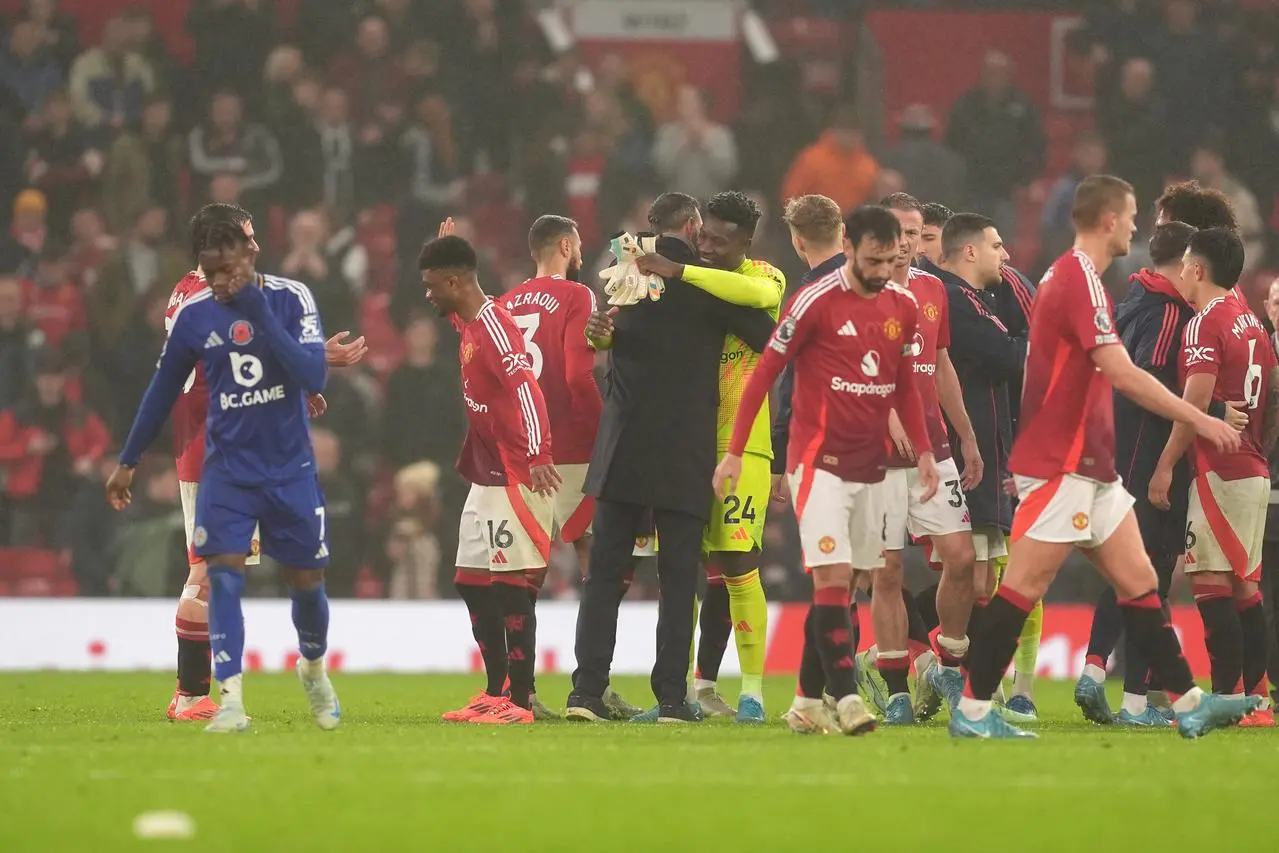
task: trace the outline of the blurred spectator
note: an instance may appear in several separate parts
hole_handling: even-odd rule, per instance
[[[429,7],[425,7],[410,0],[374,0],[373,6],[376,13],[387,25],[392,49],[398,53],[417,41],[423,33],[423,24],[420,13],[430,11]]]
[[[169,225],[167,209],[157,204],[146,206],[136,217],[127,238],[118,249],[103,260],[95,285],[88,294],[91,336],[97,352],[112,354],[123,346],[129,346],[147,299],[153,291],[170,290],[191,268],[185,253],[167,244]]]
[[[1174,163],[1185,163],[1194,146],[1234,111],[1228,100],[1230,92],[1229,69],[1222,46],[1212,34],[1200,26],[1198,0],[1167,0],[1163,5],[1163,26],[1150,37],[1149,55],[1154,65],[1159,91],[1175,101],[1178,114],[1187,118],[1167,123],[1161,142]]]
[[[132,227],[139,215],[151,204],[159,204],[177,214],[181,211],[179,195],[179,180],[185,171],[188,142],[173,127],[172,104],[167,96],[151,96],[144,107],[140,129],[119,135],[109,150],[103,175],[101,192],[103,211],[109,225],[115,233],[122,233]]]
[[[410,102],[430,91],[444,92],[446,86],[441,74],[440,63],[441,52],[438,43],[427,39],[419,39],[406,47],[400,57],[400,65],[404,80],[404,93]]]
[[[405,108],[401,101],[388,97],[380,100],[373,109],[370,120],[364,124],[359,137],[359,180],[357,184],[356,203],[359,208],[397,197],[400,193],[404,183],[404,172],[402,165],[401,139],[406,126]],[[440,102],[447,110],[447,103],[441,98]],[[449,121],[445,113],[444,120]]]
[[[389,567],[389,597],[396,600],[415,599],[434,599],[439,597],[438,576],[442,558],[440,544],[434,532],[440,509],[439,486],[440,467],[433,462],[423,461],[404,467],[396,473],[394,480],[394,507],[385,545],[385,558]]]
[[[46,97],[62,85],[63,75],[53,55],[44,48],[39,25],[32,21],[19,21],[11,28],[7,43],[0,53],[0,83],[20,99],[31,115],[40,116]]]
[[[30,375],[30,364],[33,351],[43,340],[42,333],[32,328],[23,313],[23,283],[15,276],[0,276],[0,411],[14,406],[25,391]]]
[[[465,164],[469,171],[484,171],[484,167],[501,172],[509,166],[513,131],[524,132],[511,123],[515,108],[510,83],[513,65],[520,51],[516,33],[511,30],[519,24],[520,13],[509,0],[501,0],[503,14],[498,14],[499,0],[462,0],[463,15],[454,22],[446,13],[437,29],[449,37],[444,44],[446,55],[445,67],[459,69],[457,103],[466,109],[465,135],[474,149],[476,161]]]
[[[1110,168],[1134,186],[1143,223],[1153,209],[1151,202],[1160,195],[1167,178],[1176,171],[1164,141],[1169,116],[1166,100],[1156,92],[1154,67],[1148,59],[1137,57],[1125,61],[1120,69],[1118,91],[1110,96],[1101,98],[1098,107],[1098,124],[1108,146]]]
[[[664,189],[681,191],[703,201],[729,187],[737,176],[738,169],[736,144],[730,130],[709,117],[702,93],[695,86],[682,86],[677,97],[675,121],[662,125],[658,130],[653,150],[654,169]]]
[[[268,122],[277,132],[280,123],[288,119],[295,104],[294,87],[307,69],[300,48],[287,44],[283,44],[275,47],[266,58],[263,74],[264,91],[263,96],[263,114]]]
[[[156,90],[168,93],[180,90],[179,70],[162,35],[158,32],[152,11],[144,5],[136,5],[122,16],[128,27],[128,39],[130,48],[145,60],[153,72],[154,85]]]
[[[199,184],[195,190],[202,193],[205,184],[218,174],[230,174],[238,177],[246,208],[253,210],[265,210],[269,203],[268,194],[280,180],[283,170],[283,159],[276,139],[263,125],[244,121],[242,98],[231,90],[221,90],[214,94],[210,104],[208,120],[192,129],[189,138],[189,154],[191,171]]]
[[[288,252],[276,267],[280,275],[306,283],[312,290],[326,329],[331,332],[356,329],[356,303],[363,290],[363,274],[367,267],[367,256],[362,249],[349,243],[331,246],[327,220],[320,211],[305,209],[294,214],[288,228]]]
[[[939,202],[955,210],[962,210],[966,188],[965,162],[961,156],[936,140],[937,120],[931,109],[924,104],[914,104],[903,110],[899,120],[900,134],[897,142],[886,153],[883,159],[885,167],[895,170],[903,176],[907,191],[921,200]]]
[[[1102,173],[1107,167],[1107,152],[1104,142],[1098,134],[1089,131],[1079,135],[1073,144],[1071,167],[1053,184],[1041,213],[1041,231],[1040,268],[1046,269],[1052,261],[1068,249],[1074,243],[1075,231],[1072,214],[1075,192],[1078,186],[1085,178]]]
[[[1219,190],[1228,197],[1239,225],[1239,235],[1245,246],[1245,262],[1243,272],[1245,276],[1259,268],[1264,259],[1266,247],[1265,223],[1262,218],[1256,198],[1251,191],[1226,169],[1222,141],[1216,137],[1201,141],[1194,149],[1191,160],[1191,176],[1205,188]]]
[[[392,54],[390,36],[386,21],[379,16],[369,15],[360,21],[356,32],[355,51],[338,59],[330,70],[330,85],[342,87],[348,94],[352,117],[362,135],[373,119],[373,108],[384,99],[400,100],[404,99],[404,76],[397,58]]]
[[[455,362],[448,367],[438,364],[438,333],[435,321],[419,314],[410,321],[403,334],[406,350],[404,361],[392,373],[387,384],[382,448],[385,461],[396,469],[424,460],[430,460],[442,466],[451,465],[466,429]],[[420,428],[425,423],[433,424],[431,429]]]
[[[364,550],[364,505],[361,488],[344,472],[342,443],[335,433],[321,426],[312,425],[311,436],[321,487],[325,496],[325,515],[330,554],[330,564],[326,572],[326,582],[338,597],[353,597],[356,576],[361,567]]]
[[[870,200],[875,188],[879,165],[867,149],[854,110],[851,106],[841,106],[834,111],[827,129],[818,140],[799,153],[782,183],[781,202],[807,194],[820,193],[832,198],[845,213]]]
[[[105,158],[74,120],[70,101],[66,93],[60,90],[48,94],[40,130],[31,136],[26,162],[26,171],[30,183],[44,193],[49,204],[49,221],[55,234],[66,236],[72,211],[89,199],[104,166]]]
[[[409,125],[399,139],[401,181],[407,178],[407,196],[401,205],[399,222],[400,246],[413,254],[414,260],[425,235],[437,226],[442,219],[454,212],[461,201],[464,185],[460,179],[461,168],[460,157],[451,110],[441,94],[427,93],[419,98],[414,106]]]
[[[68,253],[70,274],[84,289],[91,290],[96,284],[99,271],[107,256],[118,247],[118,240],[107,230],[103,217],[95,208],[85,207],[76,211],[71,217],[71,246]]]
[[[816,136],[820,128],[811,123],[804,99],[796,96],[799,85],[798,69],[794,62],[783,60],[750,69],[744,85],[750,94],[740,105],[740,111],[734,126],[734,135],[737,142],[741,175],[770,200],[779,198],[782,180],[798,152]]]
[[[97,415],[82,405],[71,401],[65,395],[66,378],[64,362],[56,352],[47,350],[37,356],[33,379],[24,396],[15,406],[0,413],[0,462],[6,473],[4,486],[13,513],[9,541],[14,546],[51,547],[55,545],[63,509],[79,487],[78,478],[94,476],[97,463],[108,447],[109,439],[105,426]]]
[[[195,57],[190,78],[196,88],[194,103],[203,104],[215,90],[226,89],[237,92],[254,106],[260,91],[258,81],[275,32],[275,0],[191,0],[185,28],[195,42]]]
[[[307,194],[334,213],[335,220],[344,224],[350,221],[356,209],[357,137],[349,115],[347,94],[342,88],[331,87],[322,93],[317,125],[311,143],[319,146],[318,174],[308,176],[308,183],[315,181],[307,189]]]
[[[320,202],[321,196],[322,151],[318,126],[323,89],[319,76],[304,69],[289,87],[291,99],[283,102],[274,102],[279,113],[268,113],[268,120],[282,150],[285,154],[283,175],[279,184],[279,202],[293,208],[311,206]]]
[[[118,133],[140,121],[144,100],[155,88],[154,73],[146,59],[130,49],[130,24],[118,17],[108,21],[104,28],[100,46],[89,49],[77,59],[71,69],[69,86],[73,109],[77,119],[88,131],[99,133],[104,143],[109,143]]]
[[[243,205],[243,195],[241,181],[237,175],[226,172],[217,174],[209,181],[207,194],[202,202],[232,205]]]
[[[176,584],[180,584],[186,558],[185,534],[176,469],[172,464],[151,464],[133,488],[133,503],[124,511],[127,522],[118,526],[109,551],[113,565],[108,583],[113,594],[130,597],[157,597],[169,594]],[[77,548],[73,543],[73,565],[77,566],[77,576],[102,569],[82,558],[87,543]],[[113,514],[101,499],[102,484],[95,484],[97,495],[96,513]],[[103,517],[99,523],[109,528],[110,520]]]
[[[65,243],[51,238],[44,244],[30,275],[24,282],[24,314],[30,323],[41,332],[47,345],[55,349],[60,349],[69,335],[85,332],[87,324],[86,308],[81,290],[70,276]]]
[[[97,326],[100,319],[91,313],[90,328],[95,334],[92,366],[88,372],[90,388],[95,377],[110,376],[111,400],[95,400],[95,406],[115,436],[125,436],[153,374],[167,334],[165,316],[174,281],[158,282],[154,290],[130,302],[134,312],[127,319],[124,332],[111,341],[105,340]]]
[[[72,15],[58,11],[58,0],[25,0],[18,20],[36,23],[42,46],[51,53],[63,74],[68,73],[75,58],[81,53],[76,20]]]
[[[19,193],[13,201],[13,211],[12,224],[6,239],[0,246],[0,273],[12,273],[26,270],[34,257],[41,250],[48,235],[47,221],[48,203],[44,194],[37,189],[26,189]]]
[[[1273,57],[1270,68],[1255,63],[1244,71],[1241,109],[1233,116],[1229,128],[1228,161],[1242,182],[1253,191],[1259,204],[1261,216],[1268,218],[1279,211],[1279,57]],[[1278,244],[1271,252],[1271,261],[1279,250]]]
[[[965,159],[968,179],[967,198],[970,206],[995,220],[1007,241],[1015,234],[1016,213],[1013,193],[1038,178],[1044,167],[1046,142],[1038,109],[1028,95],[1014,86],[1012,63],[1006,55],[998,51],[990,51],[984,57],[980,84],[961,96],[950,112],[946,138],[947,145]]]
[[[108,453],[98,460],[92,476],[87,475],[68,507],[58,545],[70,551],[71,570],[81,596],[107,596],[118,590],[119,581],[116,570],[117,546],[131,537],[131,531],[138,529],[133,523],[141,520],[138,513],[164,485],[152,486],[152,473],[162,470],[153,464],[144,465],[142,476],[137,477],[137,502],[124,513],[117,513],[102,497],[106,482],[116,465],[116,459]],[[135,558],[144,564],[140,571],[146,576],[172,570],[167,567],[161,568],[157,561],[172,559],[172,545],[167,540],[154,549],[144,548],[122,560],[122,570],[127,578],[134,567],[130,564]],[[170,463],[162,467],[176,480],[176,472]],[[140,590],[130,587],[124,593],[143,594]],[[185,532],[179,547],[185,552]],[[141,536],[138,541],[150,543],[149,537]]]

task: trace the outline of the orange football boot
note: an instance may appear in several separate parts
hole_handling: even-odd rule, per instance
[[[531,710],[523,708],[515,704],[508,699],[504,699],[499,703],[494,705],[485,713],[473,717],[470,722],[487,725],[522,725],[531,724],[535,721]]]
[[[195,697],[185,697],[180,694],[175,694],[167,711],[168,719],[176,721],[207,721],[212,719],[220,708],[208,695],[200,697],[183,709],[179,710],[179,701],[184,698],[197,698]]]
[[[470,699],[464,707],[442,714],[442,720],[448,722],[470,722],[475,717],[485,713],[495,706],[504,701],[502,697],[494,697],[482,691]]]

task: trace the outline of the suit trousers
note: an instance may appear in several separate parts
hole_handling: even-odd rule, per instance
[[[644,532],[645,506],[600,499],[596,501],[589,569],[579,607],[575,648],[577,668],[573,675],[573,691],[592,697],[601,697],[609,682],[609,673],[615,650],[619,607],[622,598],[624,577],[634,564],[633,549],[636,536]],[[660,705],[680,705],[685,701],[690,649],[693,637],[693,616],[705,520],[686,512],[658,509],[653,514],[660,545],[658,553],[659,611],[656,639],[656,655],[651,677],[652,690]]]

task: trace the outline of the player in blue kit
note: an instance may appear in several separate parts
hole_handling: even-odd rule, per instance
[[[304,284],[255,272],[244,229],[236,223],[216,223],[205,233],[198,258],[210,286],[188,297],[174,317],[171,331],[120,458],[120,465],[107,483],[108,498],[117,509],[128,505],[133,474],[143,451],[152,443],[197,362],[202,364],[210,392],[203,478],[197,498],[193,547],[208,564],[210,634],[215,676],[221,687],[221,708],[205,730],[215,733],[248,729],[241,688],[244,629],[241,601],[245,561],[256,524],[260,524],[261,549],[281,564],[291,593],[300,654],[297,669],[317,725],[327,730],[338,726],[341,708],[325,669],[329,612],[323,577],[330,555],[325,533],[325,509],[308,429],[307,395],[322,391],[326,380],[325,341],[313,295]]]

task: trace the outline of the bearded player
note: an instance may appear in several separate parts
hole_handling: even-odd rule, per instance
[[[1064,560],[1078,547],[1117,589],[1128,635],[1141,646],[1155,675],[1173,695],[1179,734],[1190,739],[1236,722],[1259,706],[1257,698],[1208,695],[1195,685],[1176,634],[1162,613],[1157,577],[1143,544],[1132,509],[1133,502],[1114,469],[1113,389],[1166,418],[1184,422],[1221,451],[1237,451],[1241,439],[1234,429],[1173,395],[1158,380],[1132,363],[1114,330],[1112,305],[1100,277],[1116,257],[1127,255],[1135,229],[1136,203],[1130,184],[1108,175],[1085,178],[1076,191],[1071,214],[1077,233],[1074,247],[1054,263],[1041,283],[1032,315],[1020,428],[1009,462],[1021,498],[1013,522],[1013,545],[1007,570],[971,644],[967,684],[949,725],[951,736],[990,739],[1035,737],[1010,725],[992,708],[992,697],[1012,659],[1026,616],[1048,588]]]
[[[738,723],[757,723],[765,721],[762,692],[764,661],[767,644],[768,609],[758,570],[767,509],[773,485],[769,410],[766,402],[760,409],[752,427],[743,462],[742,480],[734,493],[717,498],[703,540],[707,571],[707,590],[702,606],[693,688],[702,712],[714,716],[734,716]],[[743,192],[719,192],[707,202],[697,248],[705,266],[678,265],[658,255],[646,255],[636,261],[640,271],[688,282],[727,302],[766,310],[775,321],[785,289],[785,276],[770,264],[747,257],[762,210]],[[742,393],[761,357],[733,335],[727,336],[721,357],[718,452],[727,452]],[[742,674],[742,686],[736,710],[718,694],[716,681],[730,630],[734,637]]]
[[[1210,228],[1193,234],[1186,249],[1181,280],[1189,302],[1199,311],[1184,328],[1180,367],[1184,400],[1202,410],[1213,402],[1242,401],[1249,416],[1239,451],[1224,454],[1180,425],[1174,426],[1148,487],[1152,505],[1169,510],[1173,466],[1191,447],[1194,473],[1187,508],[1185,568],[1203,621],[1214,693],[1248,695],[1268,701],[1266,672],[1269,652],[1269,631],[1258,582],[1270,493],[1268,456],[1279,433],[1279,369],[1265,329],[1246,304],[1230,296],[1244,265],[1244,246],[1236,232],[1225,228]],[[1245,721],[1248,725],[1274,726],[1273,710],[1266,709]]]
[[[195,554],[193,540],[195,508],[204,459],[208,401],[208,391],[202,365],[197,365],[188,378],[170,416],[188,552],[188,576],[179,600],[175,622],[178,646],[177,687],[166,714],[170,720],[211,721],[219,707],[210,699],[211,667],[209,629],[207,564]],[[198,264],[198,253],[210,228],[222,222],[241,226],[248,240],[247,255],[249,265],[254,267],[259,251],[250,214],[236,205],[209,203],[192,218],[189,229],[194,261],[198,266],[175,285],[166,310],[166,333],[171,330],[174,319],[184,303],[208,287],[205,276]],[[363,336],[348,344],[340,343],[349,333],[343,331],[326,341],[326,360],[331,367],[357,364],[367,352]],[[310,416],[317,417],[325,411],[324,397],[316,394],[309,401]],[[254,534],[252,552],[246,558],[246,566],[259,564],[258,537]]]
[[[915,377],[913,348],[918,312],[914,295],[889,283],[902,231],[896,217],[882,206],[857,208],[845,221],[845,266],[801,290],[793,297],[743,394],[730,447],[714,474],[717,494],[731,494],[743,471],[743,452],[766,395],[786,363],[795,362],[792,422],[788,463],[805,564],[814,579],[813,601],[805,624],[805,645],[798,692],[786,719],[796,732],[861,734],[874,728],[875,722],[855,688],[849,605],[854,570],[881,568],[885,519],[884,479],[887,462],[886,435],[890,411],[895,407],[914,446],[924,448],[918,455],[923,503],[937,494],[938,477]],[[823,690],[833,699],[833,710],[823,700]]]

